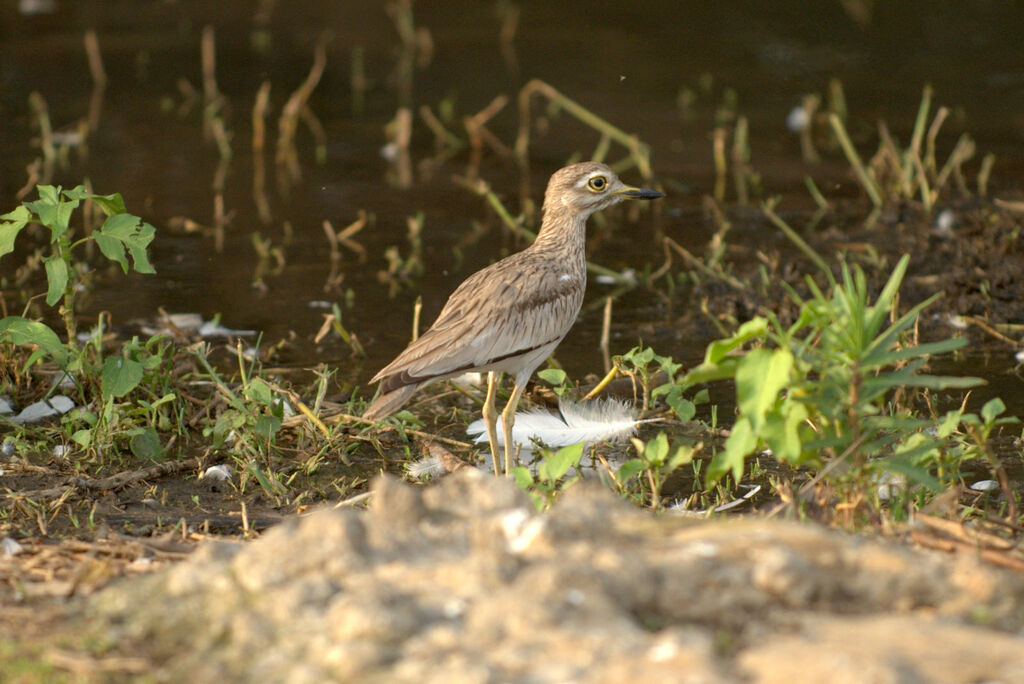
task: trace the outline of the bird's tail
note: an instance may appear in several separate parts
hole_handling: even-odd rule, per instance
[[[363,414],[363,418],[367,420],[379,420],[388,417],[400,409],[420,387],[416,384],[409,384],[379,395],[366,410]]]

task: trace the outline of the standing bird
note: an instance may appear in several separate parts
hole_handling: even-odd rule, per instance
[[[374,421],[393,414],[419,389],[435,381],[454,377],[470,371],[488,371],[488,389],[483,411],[496,475],[498,471],[497,413],[494,403],[499,372],[513,373],[516,385],[502,414],[506,475],[511,471],[512,428],[517,404],[533,371],[546,360],[572,327],[582,304],[586,282],[585,236],[586,221],[593,213],[626,199],[651,199],[663,197],[663,192],[626,186],[607,165],[595,162],[581,162],[558,170],[550,178],[544,198],[542,226],[532,245],[471,275],[450,296],[434,324],[370,381],[380,381],[379,394],[362,416]]]

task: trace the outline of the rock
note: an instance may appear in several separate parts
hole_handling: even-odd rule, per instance
[[[878,682],[1024,682],[1024,655],[1021,638],[925,616],[874,616],[850,617],[814,616],[801,621],[796,633],[772,636],[740,655],[738,664],[750,681],[766,684],[787,684],[796,681],[843,683]]]
[[[662,682],[801,681],[1020,681],[1024,658],[1024,638],[972,623],[983,615],[987,625],[1020,631],[1024,579],[976,563],[801,524],[755,519],[697,521],[655,516],[628,506],[594,482],[574,485],[547,513],[535,514],[529,499],[509,481],[466,468],[429,487],[412,487],[387,476],[374,482],[370,512],[327,510],[287,521],[249,544],[210,544],[167,572],[123,581],[84,600],[82,630],[126,653],[142,652],[163,668],[155,677],[169,680],[441,682],[646,680]]]

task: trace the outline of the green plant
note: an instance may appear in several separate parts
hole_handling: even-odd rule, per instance
[[[622,355],[614,357],[614,364],[620,372],[639,381],[642,394],[642,410],[647,411],[652,398],[662,397],[673,410],[681,422],[691,420],[695,414],[695,402],[682,397],[686,387],[677,382],[677,375],[682,366],[670,357],[658,355],[653,349],[640,345]]]
[[[702,448],[702,444],[692,445],[683,444],[670,447],[667,435],[661,431],[655,438],[645,442],[635,438],[631,440],[638,456],[621,464],[615,476],[616,481],[623,487],[634,477],[639,476],[640,483],[645,478],[650,488],[649,499],[651,508],[658,509],[661,505],[661,490],[667,478],[679,468],[693,462],[694,456]]]
[[[790,289],[790,295],[799,307],[799,316],[793,324],[785,327],[775,316],[757,317],[743,324],[731,337],[714,342],[707,348],[704,362],[681,379],[683,385],[731,378],[736,384],[738,416],[722,451],[716,453],[708,472],[713,481],[730,472],[738,483],[744,471],[744,458],[765,447],[778,459],[794,465],[811,465],[836,484],[844,479],[858,487],[869,479],[856,476],[875,468],[899,472],[916,482],[936,488],[939,484],[931,471],[947,443],[937,433],[936,420],[920,417],[909,405],[908,389],[964,388],[982,384],[977,378],[934,376],[921,372],[928,357],[962,348],[967,340],[956,338],[915,345],[911,333],[919,313],[935,300],[934,296],[898,316],[897,293],[910,259],[902,258],[874,302],[870,301],[867,282],[862,270],[842,265],[842,278],[826,295],[809,277],[806,282],[812,296],[805,300]],[[737,350],[749,344],[755,347],[740,355]]]
[[[89,192],[81,185],[69,190],[47,185],[39,185],[39,200],[23,203],[12,211],[0,216],[0,258],[12,252],[18,234],[29,224],[40,224],[50,231],[50,254],[43,262],[48,283],[46,302],[51,307],[63,299],[59,312],[63,319],[68,346],[73,348],[76,343],[75,298],[79,271],[73,259],[73,252],[87,243],[94,243],[105,257],[119,264],[125,274],[131,269],[141,273],[155,273],[145,251],[155,235],[155,228],[138,217],[128,213],[120,194],[100,195]],[[43,355],[48,355],[63,368],[69,358],[48,326],[17,316],[10,316],[0,320],[0,338],[19,344],[34,343],[40,348],[29,360],[33,362]],[[83,201],[93,202],[107,216],[100,228],[76,237],[76,232],[71,223],[72,214]],[[127,257],[130,253],[131,267]]]
[[[212,438],[212,447],[228,450],[246,476],[252,476],[270,496],[282,495],[287,489],[272,473],[264,472],[260,465],[269,463],[269,456],[274,447],[285,416],[286,401],[270,383],[255,374],[255,365],[248,366],[239,346],[236,350],[240,380],[240,384],[236,389],[224,381],[208,360],[205,346],[200,346],[195,352],[195,356],[217,388],[220,395],[226,399],[227,405],[212,424],[203,428],[203,437]],[[244,478],[240,486],[244,489]]]
[[[529,495],[538,510],[542,510],[552,504],[559,493],[579,479],[579,474],[563,481],[562,479],[570,469],[578,465],[583,455],[584,444],[580,443],[561,448],[556,452],[544,450],[535,478],[528,467],[520,466],[513,468],[512,472],[516,485]]]
[[[562,368],[546,368],[537,372],[537,377],[551,385],[553,390],[557,396],[561,397],[570,390],[572,386],[567,374]]]

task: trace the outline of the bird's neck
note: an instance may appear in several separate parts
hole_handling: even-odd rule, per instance
[[[548,252],[577,257],[583,255],[585,251],[585,244],[586,224],[589,214],[568,211],[564,210],[545,208],[541,227],[533,246],[537,249],[542,249]]]

